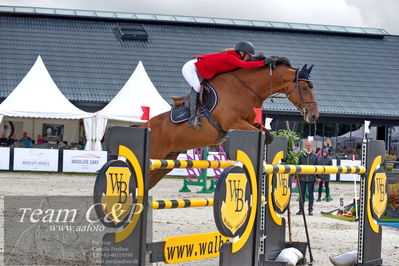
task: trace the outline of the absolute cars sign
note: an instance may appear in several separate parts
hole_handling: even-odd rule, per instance
[[[81,172],[94,173],[101,169],[101,168],[107,161],[107,151],[94,151],[72,150],[64,150],[63,155],[63,172]]]

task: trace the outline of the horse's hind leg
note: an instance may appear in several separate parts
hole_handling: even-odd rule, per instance
[[[156,169],[158,170],[151,171],[149,177],[149,189],[153,188],[159,181],[171,171],[174,169]],[[172,152],[167,155],[165,159],[174,160],[177,158],[179,153],[177,152]]]

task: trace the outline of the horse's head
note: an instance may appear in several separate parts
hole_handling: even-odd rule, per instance
[[[295,75],[292,80],[292,75],[283,91],[287,96],[290,101],[296,106],[303,116],[305,121],[309,123],[314,123],[318,119],[319,115],[318,107],[310,74],[314,65],[308,68],[306,64],[299,70],[295,68]]]

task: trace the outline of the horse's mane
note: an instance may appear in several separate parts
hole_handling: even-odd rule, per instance
[[[286,66],[292,68],[291,64],[288,58],[284,57],[274,56],[270,56],[274,61],[274,63],[276,66],[281,65]],[[258,54],[260,55],[255,55],[253,58],[254,61],[261,60],[267,59],[265,58],[267,57],[262,54]]]

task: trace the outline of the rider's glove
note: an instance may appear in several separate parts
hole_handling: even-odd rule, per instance
[[[264,60],[265,65],[267,65],[273,63],[274,63],[274,62],[273,58],[269,57],[265,59]]]

